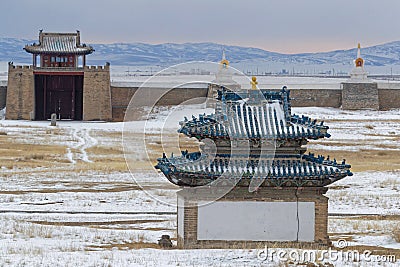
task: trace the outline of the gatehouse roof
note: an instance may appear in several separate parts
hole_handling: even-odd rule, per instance
[[[31,45],[26,45],[23,49],[29,53],[36,54],[70,54],[83,55],[90,54],[95,51],[92,47],[85,44],[81,44],[80,39],[80,32],[78,31],[75,33],[49,33],[40,31],[39,36],[39,44],[35,43]]]

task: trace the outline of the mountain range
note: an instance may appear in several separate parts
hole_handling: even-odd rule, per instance
[[[349,71],[351,65],[357,54],[357,49],[339,50],[328,52],[315,53],[285,54],[272,52],[257,48],[225,45],[213,43],[188,43],[178,44],[172,43],[156,44],[134,43],[115,43],[111,44],[91,44],[96,51],[88,57],[88,64],[101,65],[108,61],[113,65],[122,66],[157,66],[164,67],[180,63],[191,61],[209,61],[218,62],[221,58],[222,51],[225,50],[227,58],[231,62],[233,66],[240,66],[241,69],[248,68],[278,69],[285,68],[290,70],[293,68],[299,69],[303,68],[326,69],[330,69],[334,68]],[[397,41],[369,47],[362,48],[362,55],[367,65],[374,69],[382,67],[400,69],[400,41]],[[23,48],[26,44],[30,44],[36,41],[34,40],[11,38],[4,37],[0,39],[0,61],[11,61],[21,63],[31,63],[32,59],[31,55],[25,52]]]

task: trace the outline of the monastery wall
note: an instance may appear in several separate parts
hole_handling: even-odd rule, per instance
[[[379,109],[382,110],[388,110],[398,108],[400,108],[400,89],[380,89],[378,90],[379,100]]]
[[[138,87],[123,87],[110,85],[110,77],[109,66],[91,66],[84,69],[84,95],[83,99],[84,107],[84,120],[105,120],[122,121],[129,102],[138,89]],[[34,90],[29,89],[34,87],[33,69],[28,66],[10,66],[8,85],[0,87],[0,109],[2,109],[8,99],[7,106],[10,106],[7,112],[6,119],[30,119],[30,112],[34,110]],[[208,88],[203,88],[176,88],[172,89],[164,88],[147,88],[142,97],[144,101],[154,102],[155,96],[164,95],[157,101],[157,105],[177,105],[194,99],[189,103],[203,103],[208,93]],[[306,107],[311,106],[340,108],[342,105],[342,89],[291,89],[292,107]],[[378,83],[377,94],[374,94],[373,101],[379,101],[375,106],[381,110],[386,110],[400,108],[400,87],[395,84],[390,84]],[[366,96],[362,96],[358,93],[352,95],[352,91],[347,91],[346,97],[352,96],[346,101],[346,106],[355,106],[353,101],[357,101]]]
[[[10,63],[8,71],[7,99],[7,106],[6,119],[13,119],[11,120],[22,119],[29,120],[34,114],[34,83],[33,66],[15,66]]]
[[[112,119],[111,92],[110,94],[110,68],[108,64],[104,66],[86,66],[84,69],[83,94],[83,120],[100,120],[111,121]]]
[[[343,87],[342,92],[342,108],[345,109],[350,110],[367,109],[371,109],[378,110],[380,106],[379,100],[378,87],[377,83],[361,83],[347,82],[342,84]]]
[[[310,106],[321,107],[330,107],[339,108],[342,103],[342,91],[339,89],[290,89],[290,96],[292,100],[291,102],[293,107],[306,107]]]
[[[173,89],[167,88],[144,88],[145,90],[140,90],[140,98],[144,101],[141,101],[141,105],[146,105],[146,101],[148,105],[153,105],[156,101],[156,105],[164,106],[173,105],[177,105],[186,103],[191,104],[201,103],[205,102],[207,95],[208,88],[174,88]],[[112,116],[114,121],[122,121],[125,115],[125,111],[130,102],[131,98],[137,91],[139,87],[121,87],[111,86],[111,90]]]
[[[318,107],[329,107],[340,108],[342,100],[342,93],[340,89],[292,89],[291,92],[292,102],[292,106],[297,107],[317,106]],[[189,101],[191,103],[203,103],[208,93],[208,88],[204,87],[205,88],[175,88],[171,90],[163,88],[148,88],[142,97],[144,101],[147,99],[154,103],[154,96],[162,94],[162,91],[166,92],[161,99],[157,100],[157,105],[178,105]],[[111,86],[112,106],[112,116],[114,121],[119,121],[123,120],[125,112],[131,98],[137,91],[139,87],[123,87]],[[399,91],[399,97],[400,95],[400,89]]]

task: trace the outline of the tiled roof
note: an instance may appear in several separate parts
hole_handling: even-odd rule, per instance
[[[218,100],[214,114],[209,115],[203,114],[190,120],[186,118],[180,123],[181,128],[177,131],[191,137],[195,137],[201,141],[207,138],[212,139],[216,147],[215,151],[209,149],[205,141],[200,147],[203,151],[194,153],[182,152],[182,156],[168,158],[164,155],[158,161],[156,168],[161,170],[171,183],[181,186],[201,186],[225,179],[225,183],[239,185],[248,185],[249,181],[256,180],[256,184],[265,187],[314,187],[323,187],[352,174],[349,165],[344,161],[340,163],[321,156],[316,157],[312,154],[305,155],[307,140],[330,137],[327,131],[329,127],[310,118],[305,116],[292,115],[289,95],[290,91],[284,88],[279,92],[251,90],[239,92],[230,92],[223,89],[218,92]]]
[[[39,44],[26,45],[24,49],[28,52],[36,54],[47,53],[62,54],[66,53],[71,54],[77,54],[81,55],[93,53],[94,49],[90,46],[86,46],[85,44],[81,45],[80,42],[79,33],[75,34],[76,33],[68,33],[64,34],[60,33],[40,33]]]
[[[321,157],[293,155],[292,156],[252,157],[247,157],[238,155],[234,155],[230,157],[218,156],[210,160],[207,155],[201,155],[193,158],[190,153],[179,157],[161,158],[157,166],[167,177],[170,181],[178,185],[185,185],[189,186],[204,185],[212,181],[217,179],[223,175],[235,180],[248,179],[265,179],[267,186],[325,186],[348,175],[352,175],[348,168],[352,167],[344,162],[338,163]],[[197,180],[197,184],[192,183]]]
[[[328,127],[309,118],[304,116],[301,117],[285,112],[284,105],[281,100],[276,99],[272,100],[265,100],[257,103],[248,100],[245,102],[242,100],[236,101],[230,101],[226,100],[217,103],[216,113],[211,115],[199,115],[198,118],[194,117],[190,120],[186,119],[180,123],[182,128],[177,131],[191,137],[196,137],[200,139],[207,138],[215,139],[213,138],[258,139],[300,139],[304,138],[315,139],[331,136],[327,132]]]

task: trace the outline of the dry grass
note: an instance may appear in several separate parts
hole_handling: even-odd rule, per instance
[[[86,152],[94,155],[109,156],[114,155],[119,156],[123,155],[123,151],[122,146],[116,147],[109,147],[95,146],[87,149]]]
[[[86,246],[85,250],[88,251],[109,250],[117,249],[120,250],[130,250],[134,249],[153,248],[160,248],[160,247],[157,243],[143,242],[125,242],[123,243],[115,243],[98,245],[94,245]]]
[[[66,147],[62,146],[42,144],[33,144],[23,143],[8,136],[4,136],[0,135],[0,158],[1,166],[11,169],[16,166],[24,168],[51,167],[57,162],[64,158],[64,155],[66,151]]]
[[[14,234],[19,233],[24,235],[30,238],[34,238],[38,237],[45,238],[52,238],[54,234],[53,235],[53,230],[54,230],[51,226],[37,225],[29,223],[24,223],[20,222],[22,223],[15,223],[14,226]]]
[[[66,158],[66,146],[59,145],[37,144],[25,144],[6,135],[0,135],[0,158],[1,166],[10,169],[16,168],[14,173],[24,169],[34,169],[40,167],[58,167],[53,172],[71,170],[75,172],[83,171],[96,170],[100,172],[109,173],[118,171],[123,172],[128,171],[121,144],[113,147],[101,145],[101,141],[97,146],[87,149],[88,156],[93,162],[89,163],[78,161],[76,165],[72,165]],[[390,150],[362,150],[357,152],[351,151],[342,151],[312,150],[314,154],[330,155],[330,157],[339,160],[346,158],[348,163],[352,165],[352,172],[371,171],[388,171],[400,169],[400,157],[398,157],[398,151],[392,149]],[[130,168],[137,171],[146,170],[150,170],[157,163],[156,159],[162,156],[163,151],[169,153],[174,152],[175,155],[179,155],[181,150],[198,151],[199,147],[199,142],[193,138],[188,138],[182,135],[172,134],[163,134],[163,145],[161,145],[160,135],[154,134],[147,134],[146,139],[147,147],[151,162],[146,162],[146,157],[139,156],[138,159],[130,164]],[[120,132],[95,131],[92,135],[97,138],[111,138],[117,141],[122,137]],[[353,146],[356,144],[345,142],[330,142],[324,145],[339,147],[344,146]],[[46,130],[46,134],[59,135],[63,133],[58,128]],[[146,153],[143,151],[138,151],[138,154]],[[383,144],[381,148],[386,148]],[[72,148],[72,152],[76,152]]]
[[[382,188],[390,188],[396,190],[399,188],[400,188],[400,179],[396,179],[392,178],[393,179],[387,179],[380,182],[379,186]]]
[[[90,188],[86,188],[64,189],[46,189],[32,190],[4,191],[4,190],[0,192],[0,194],[19,195],[24,194],[35,193],[39,193],[48,194],[64,192],[77,193],[108,193],[123,192],[135,190],[140,190],[142,189],[138,186],[131,185],[129,186],[122,186],[120,187],[116,186],[111,188],[99,189]]]
[[[147,219],[149,220],[128,220],[106,221],[92,221],[94,222],[86,221],[33,221],[29,221],[30,223],[42,225],[53,226],[82,226],[94,228],[97,228],[97,226],[105,226],[105,227],[115,225],[134,225],[148,223],[157,223],[169,221],[164,219],[157,220],[151,219]],[[158,228],[156,229],[163,230],[170,230],[172,229]],[[145,229],[149,228],[145,228],[135,227],[139,230]],[[130,230],[132,230],[132,227],[129,227]],[[100,228],[104,229],[104,227]],[[114,229],[116,228],[112,228],[110,229]]]
[[[392,236],[396,242],[400,243],[400,224],[399,224],[397,225],[396,225],[392,231],[391,236],[392,234]]]

